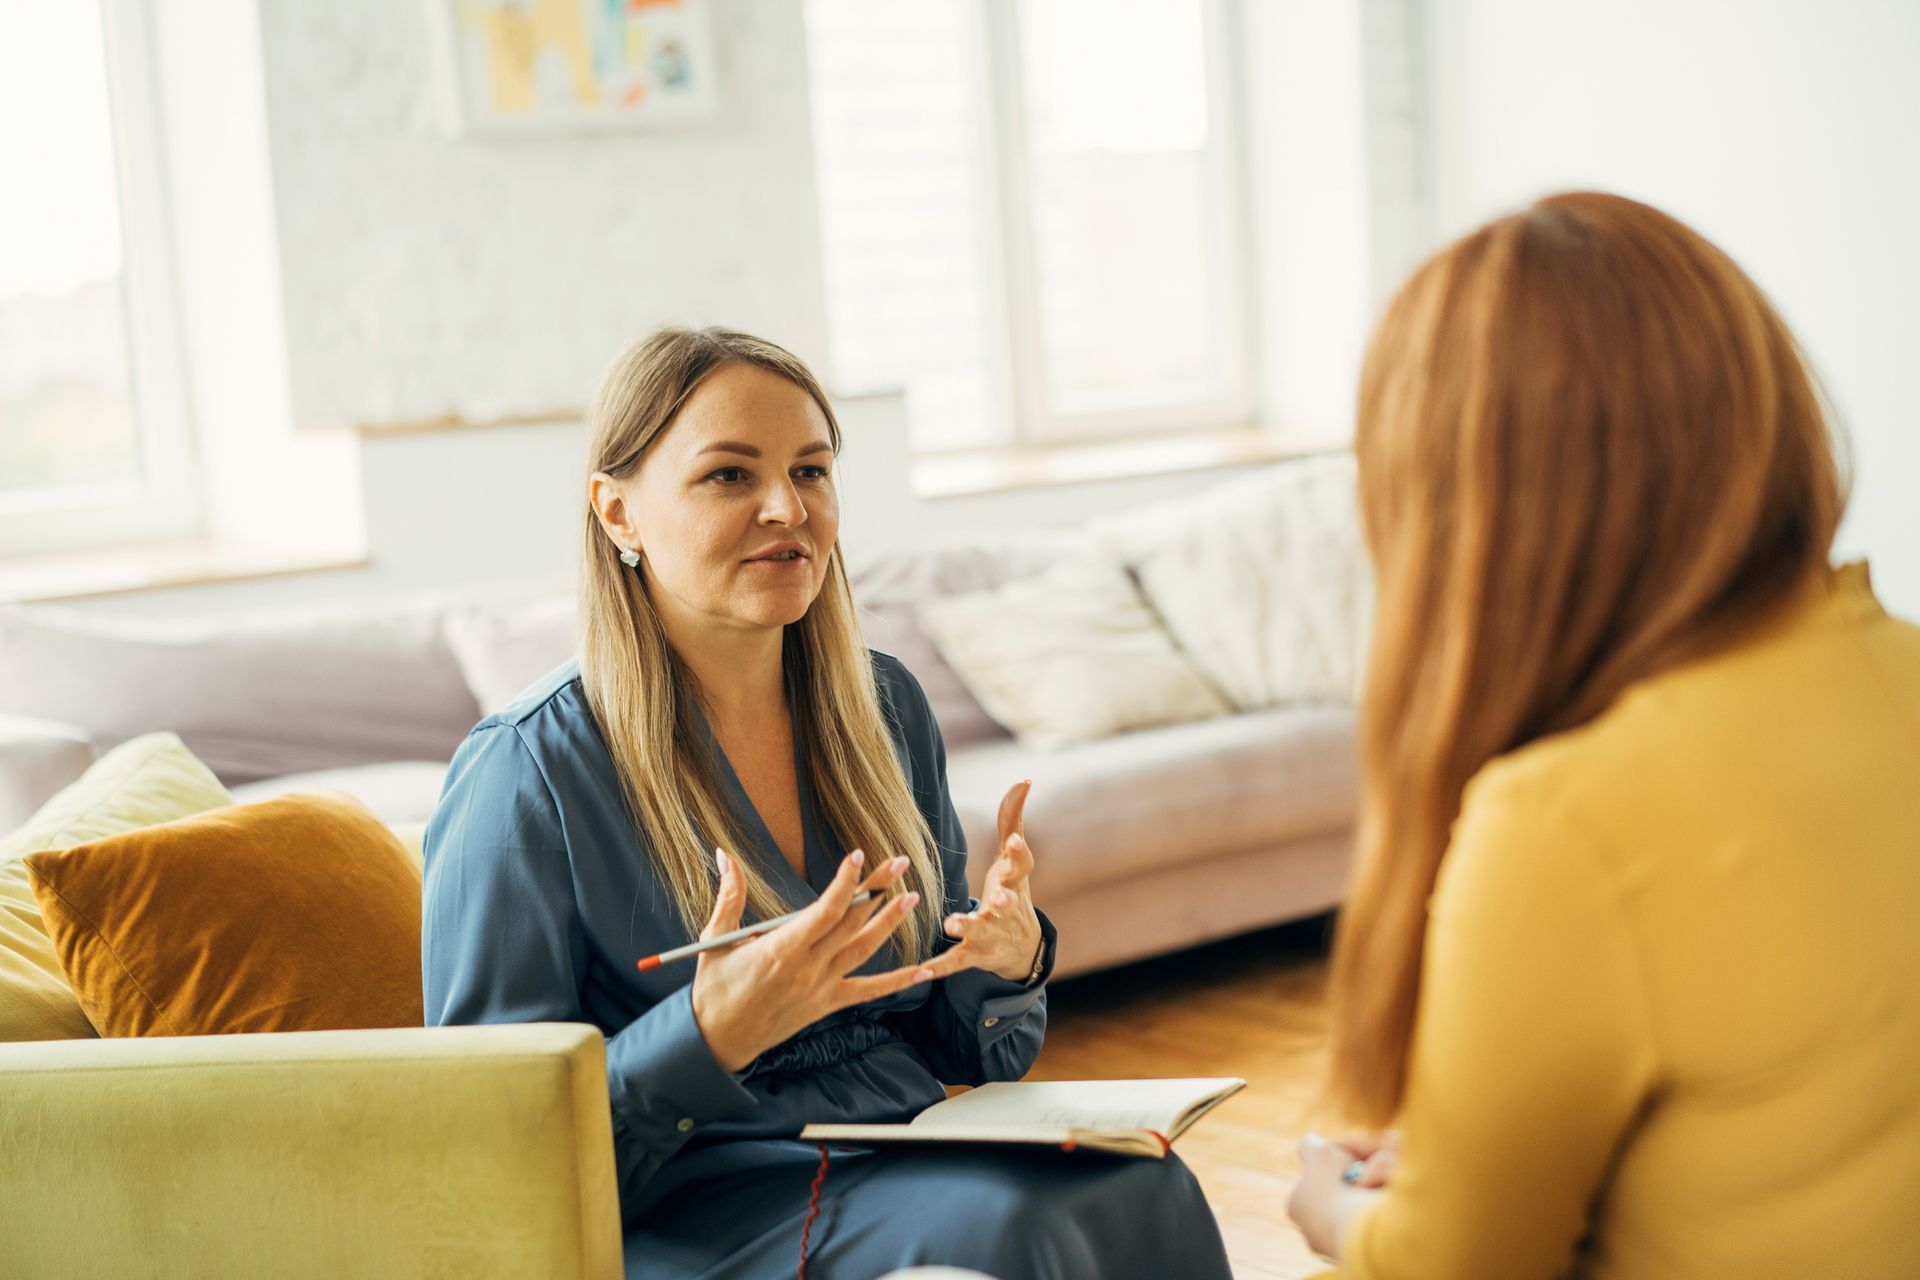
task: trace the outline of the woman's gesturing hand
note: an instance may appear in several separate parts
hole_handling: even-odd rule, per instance
[[[920,900],[917,893],[875,898],[856,905],[850,901],[861,889],[881,890],[898,879],[908,866],[908,858],[895,858],[861,881],[864,854],[850,853],[818,900],[789,922],[765,934],[699,954],[692,992],[694,1015],[711,1052],[726,1071],[741,1071],[758,1055],[835,1010],[885,996],[965,967],[949,954],[875,975],[847,977],[879,949]],[[732,857],[716,849],[720,881],[713,912],[700,937],[708,938],[739,928],[745,903],[745,883]]]
[[[1003,798],[998,817],[1000,845],[998,856],[990,867],[976,912],[951,914],[944,923],[947,934],[962,939],[959,945],[940,955],[940,960],[961,957],[966,967],[979,967],[1011,981],[1025,981],[1031,971],[1043,936],[1033,904],[1029,879],[1034,867],[1034,858],[1024,836],[1023,813],[1032,782],[1023,780],[1010,789]]]

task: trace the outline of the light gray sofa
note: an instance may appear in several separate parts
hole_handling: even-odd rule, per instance
[[[855,567],[870,643],[900,656],[926,687],[948,738],[951,788],[971,846],[976,886],[994,852],[996,805],[1013,781],[1034,779],[1026,826],[1038,860],[1034,892],[1060,928],[1059,974],[1083,973],[1320,912],[1338,903],[1345,876],[1357,803],[1352,709],[1343,705],[1295,706],[1149,729],[1044,752],[1024,747],[986,717],[914,622],[913,603],[928,595],[976,590],[1035,573],[1076,546],[1079,535],[1030,530],[890,552]],[[382,601],[166,624],[23,606],[0,610],[0,831],[12,828],[99,751],[140,732],[175,730],[243,802],[309,786],[335,786],[357,795],[388,823],[422,822],[433,809],[450,754],[483,713],[568,655],[573,640],[569,588],[552,581],[397,602]]]

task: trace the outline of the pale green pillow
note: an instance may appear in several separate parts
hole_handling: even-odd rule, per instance
[[[0,1042],[84,1038],[96,1035],[74,995],[47,933],[21,857],[37,851],[64,849],[131,830],[186,817],[232,804],[232,797],[209,770],[171,733],[156,733],[129,740],[98,759],[83,776],[48,800],[23,826],[0,840]]]

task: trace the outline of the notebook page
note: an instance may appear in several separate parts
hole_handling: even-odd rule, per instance
[[[1168,1135],[1191,1108],[1243,1083],[1235,1078],[1182,1078],[1141,1080],[998,1082],[978,1087],[923,1111],[912,1123],[916,1127],[1021,1129],[1071,1127],[1116,1132],[1149,1130]]]

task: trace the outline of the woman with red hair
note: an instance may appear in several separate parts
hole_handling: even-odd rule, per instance
[[[1888,616],[1871,594],[1865,567],[1827,564],[1845,498],[1822,405],[1791,336],[1759,290],[1721,251],[1668,215],[1619,196],[1558,195],[1470,234],[1425,264],[1388,308],[1364,367],[1356,442],[1364,520],[1379,590],[1363,714],[1364,811],[1359,859],[1333,962],[1332,1101],[1375,1136],[1307,1140],[1292,1209],[1310,1243],[1358,1280],[1524,1277],[1914,1277],[1920,1269],[1920,629]]]

